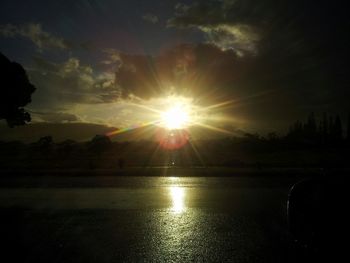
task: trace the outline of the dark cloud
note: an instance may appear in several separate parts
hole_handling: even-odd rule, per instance
[[[82,64],[78,58],[70,58],[66,61],[62,63],[55,63],[42,58],[34,57],[35,66],[27,71],[32,82],[38,87],[38,91],[34,100],[33,106],[46,109],[55,107],[64,108],[66,105],[79,103],[92,104],[116,101],[119,97],[119,91],[115,84],[114,74],[103,72],[99,73],[95,72],[91,66]]]
[[[31,113],[33,117],[33,122],[41,122],[60,123],[65,123],[78,122],[82,120],[77,116],[77,115],[69,113],[63,112],[40,112],[32,111]]]
[[[237,46],[240,42],[249,49],[249,42],[255,45],[260,54],[268,52],[275,52],[275,58],[293,56],[297,53],[303,52],[309,54],[308,56],[319,56],[323,53],[334,53],[338,47],[342,51],[347,51],[348,38],[346,33],[349,28],[347,5],[336,1],[320,1],[316,3],[308,1],[286,1],[268,0],[264,1],[254,0],[212,0],[208,1],[198,1],[191,5],[178,4],[175,9],[174,17],[168,20],[169,27],[186,28],[191,27],[203,31],[212,43],[222,46],[220,42],[224,39],[226,43],[230,43],[227,39],[231,36],[233,50],[239,50],[243,47]]]
[[[325,42],[330,42],[334,44],[334,41],[342,39],[346,37],[345,33],[349,27],[349,22],[347,18],[347,6],[336,1],[319,1],[316,3],[308,1],[288,1],[268,0],[264,1],[254,0],[211,0],[207,1],[198,1],[191,5],[178,4],[175,8],[175,12],[174,17],[168,20],[168,25],[179,28],[195,28],[203,32],[207,37],[209,42],[213,43],[224,49],[231,48],[240,52],[245,52],[254,50],[264,52],[266,49],[283,48],[283,51],[288,51],[288,48],[297,44],[305,45],[309,45],[315,48],[326,48]]]
[[[168,22],[169,26],[180,28],[192,28],[202,31],[209,42],[224,50],[231,49],[238,55],[245,56],[252,60],[249,75],[238,89],[268,90],[273,89],[284,95],[284,99],[289,105],[289,111],[308,111],[313,110],[346,111],[348,107],[344,97],[350,96],[349,89],[348,67],[350,38],[348,34],[350,27],[350,21],[348,17],[348,6],[345,2],[333,1],[286,1],[268,0],[264,1],[252,0],[219,0],[215,1],[198,1],[190,5],[178,4],[175,8],[175,14]],[[273,105],[275,109],[281,109],[276,101]],[[232,85],[232,89],[238,88],[236,85]]]
[[[183,44],[167,50],[156,56],[151,56],[120,54],[121,63],[116,75],[116,84],[121,87],[124,96],[131,94],[144,98],[147,98],[163,96],[170,92],[180,95],[189,96],[205,96],[217,89],[224,97],[225,91],[231,91],[228,86],[234,81],[239,79],[246,67],[246,62],[239,59],[234,52],[228,51],[223,51],[213,45],[203,44],[196,45],[188,44]]]
[[[257,28],[250,23],[243,21],[237,20],[235,16],[231,16],[231,11],[236,1],[200,1],[191,5],[177,4],[175,7],[175,16],[168,20],[168,27],[189,28],[194,28],[204,33],[207,39],[207,42],[214,44],[224,50],[230,49],[235,51],[238,55],[242,56],[246,53],[253,54],[257,52],[257,44],[260,39],[260,33]]]
[[[143,21],[144,20],[153,24],[155,24],[159,22],[159,20],[158,16],[155,15],[150,13],[146,13],[148,14],[143,15],[142,19],[143,17]]]
[[[33,42],[37,46],[39,50],[48,49],[72,49],[72,44],[68,41],[60,37],[54,35],[48,32],[43,30],[41,24],[33,23],[27,23],[29,24],[18,25],[8,24],[4,25],[0,25],[0,36],[10,38],[21,37],[26,38]]]
[[[75,50],[86,51],[96,51],[96,48],[91,41],[85,41],[80,43],[72,41],[44,30],[42,24],[38,23],[26,23],[18,25],[12,24],[6,24],[0,25],[0,37],[7,38],[22,38],[30,41],[37,47],[37,51],[41,53],[44,51],[50,51],[54,50],[69,51]]]
[[[121,52],[115,49],[109,48],[104,48],[103,51],[107,57],[105,60],[101,61],[102,64],[107,65],[114,65],[117,69],[122,62],[120,56]]]

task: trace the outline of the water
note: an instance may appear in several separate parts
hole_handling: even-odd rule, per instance
[[[289,241],[286,220],[286,206],[288,190],[294,179],[279,180],[275,178],[232,178],[124,177],[67,177],[63,178],[51,177],[34,177],[2,180],[0,195],[2,238],[8,245],[7,251],[19,250],[24,253],[12,253],[28,262],[48,261],[53,262],[113,262],[117,261],[136,262],[186,262],[191,261],[224,262],[284,262],[290,258]]]

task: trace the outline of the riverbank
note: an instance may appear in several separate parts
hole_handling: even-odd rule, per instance
[[[37,169],[33,170],[15,169],[1,170],[1,176],[83,176],[145,176],[188,177],[226,177],[249,176],[289,176],[296,177],[332,175],[350,175],[350,169],[330,169],[326,170],[322,168],[259,168],[243,168],[221,167],[128,167],[120,169]]]

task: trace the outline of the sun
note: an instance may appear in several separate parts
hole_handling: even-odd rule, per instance
[[[176,130],[188,128],[190,126],[194,124],[196,114],[196,110],[195,105],[192,104],[192,100],[191,98],[172,96],[163,99],[161,104],[162,104],[161,108],[159,112],[159,126],[160,126],[169,130]]]
[[[190,114],[188,110],[186,109],[185,105],[178,104],[178,105],[173,106],[168,109],[161,114],[161,120],[164,127],[170,130],[179,129],[183,129],[187,127],[189,125],[190,121]]]

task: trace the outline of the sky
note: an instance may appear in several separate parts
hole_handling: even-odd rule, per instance
[[[197,107],[210,108],[205,117],[210,124],[220,128],[258,132],[285,131],[291,123],[299,119],[305,119],[311,111],[320,116],[324,112],[339,114],[345,119],[349,111],[348,100],[350,96],[349,81],[349,22],[347,6],[339,1],[316,1],[239,0],[185,1],[89,0],[33,1],[3,0],[0,5],[0,51],[11,60],[21,63],[26,70],[30,80],[37,88],[27,109],[31,112],[34,123],[87,123],[123,128],[136,126],[153,119],[146,109],[151,108],[161,109],[166,106],[168,96],[188,98]]]

